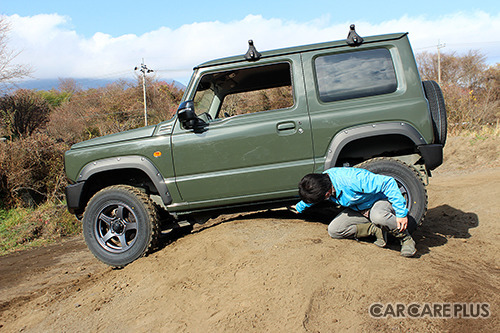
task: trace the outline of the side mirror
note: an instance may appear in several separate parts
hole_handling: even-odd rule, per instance
[[[177,110],[178,118],[184,128],[188,129],[192,129],[196,126],[198,118],[195,113],[194,108],[194,102],[190,100],[189,100],[182,103],[181,104]]]

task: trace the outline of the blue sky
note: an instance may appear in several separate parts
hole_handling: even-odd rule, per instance
[[[104,77],[131,75],[130,69],[139,64],[142,59],[162,77],[174,78],[186,84],[190,69],[199,63],[213,58],[245,53],[247,39],[254,39],[258,49],[264,50],[345,38],[350,23],[355,23],[360,35],[372,35],[381,33],[408,32],[415,52],[434,51],[438,41],[446,43],[445,52],[464,52],[469,49],[478,49],[486,55],[489,63],[500,62],[500,5],[494,0],[472,1],[322,1],[263,1],[259,0],[247,1],[120,1],[0,0],[0,13],[11,22],[11,47],[22,52],[17,60],[31,64],[35,70],[34,76],[39,78],[58,77]]]
[[[125,34],[135,34],[140,35],[157,29],[163,25],[174,29],[186,24],[197,22],[214,21],[228,22],[242,19],[249,14],[262,15],[268,19],[273,18],[299,22],[306,22],[326,16],[327,23],[359,21],[368,21],[372,23],[379,23],[401,17],[405,15],[413,17],[424,16],[429,19],[434,19],[447,14],[458,12],[470,13],[479,10],[499,13],[500,4],[495,0],[467,1],[463,0],[451,1],[422,0],[416,1],[345,1],[331,1],[323,0],[297,1],[293,0],[283,1],[256,0],[248,1],[225,0],[211,1],[204,0],[176,1],[135,1],[125,0],[119,1],[91,0],[79,1],[57,0],[0,0],[0,13],[7,15],[18,14],[22,16],[57,13],[71,18],[69,25],[79,33],[90,38],[95,32],[104,32],[115,37]]]

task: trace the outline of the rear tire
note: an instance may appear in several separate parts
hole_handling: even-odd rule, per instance
[[[356,166],[356,167],[365,169],[377,174],[389,176],[395,179],[405,200],[409,211],[408,216],[408,228],[411,233],[416,227],[422,223],[427,209],[427,195],[425,187],[418,172],[412,167],[398,160],[390,158],[376,158],[368,160]]]
[[[147,195],[135,187],[123,185],[118,185],[105,188],[94,195],[88,203],[83,220],[83,232],[88,247],[97,259],[111,266],[122,267],[144,255],[154,247],[159,235],[159,227],[157,211]]]

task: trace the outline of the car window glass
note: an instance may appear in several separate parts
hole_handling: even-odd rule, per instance
[[[195,112],[198,115],[209,112],[210,106],[211,106],[215,96],[215,92],[212,89],[208,88],[209,89],[198,90],[196,93],[194,98]]]
[[[257,90],[246,92],[232,94],[225,97],[222,107],[221,112],[225,117],[264,111],[279,109],[284,109],[293,106],[292,90],[291,86],[283,86],[285,87],[280,87]]]
[[[320,100],[324,102],[329,102],[390,93],[396,91],[397,83],[393,64],[389,50],[385,49],[375,49],[369,50],[321,56],[315,59],[315,65],[317,82]]]
[[[276,64],[243,68],[227,71],[207,74],[202,77],[199,84],[194,98],[196,114],[200,114],[214,109],[214,102],[222,101],[217,109],[216,115],[212,114],[214,118],[223,118],[238,115],[263,111],[288,108],[294,105],[290,63],[278,63]]]

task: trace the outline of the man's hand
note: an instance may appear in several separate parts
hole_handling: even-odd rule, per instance
[[[287,209],[291,212],[296,214],[300,214],[299,213],[296,209],[296,205],[291,205],[293,206],[288,206]]]
[[[397,227],[400,232],[406,230],[408,223],[408,221],[407,217],[399,218],[401,217],[396,217],[397,223]]]

